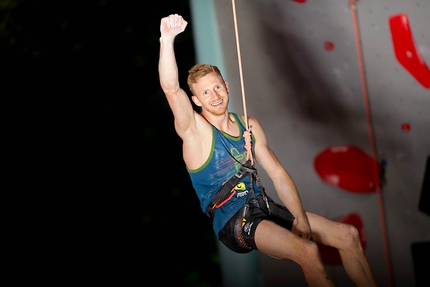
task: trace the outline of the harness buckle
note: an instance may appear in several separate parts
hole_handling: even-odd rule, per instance
[[[247,202],[243,207],[242,217],[245,218],[247,213],[249,209],[249,205]]]
[[[246,170],[242,168],[241,168],[236,172],[235,177],[239,178],[243,178],[242,177],[246,172]]]

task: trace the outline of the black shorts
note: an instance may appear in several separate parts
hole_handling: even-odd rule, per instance
[[[269,216],[266,204],[261,195],[249,201],[249,208],[244,217],[243,215],[244,211],[244,206],[230,219],[219,233],[219,240],[227,247],[231,250],[238,253],[246,253],[258,248],[256,246],[254,238],[256,228],[262,220],[270,220],[281,226],[285,227],[286,229],[291,230],[295,218],[288,209],[284,206],[274,202],[271,198],[267,197],[271,213]]]

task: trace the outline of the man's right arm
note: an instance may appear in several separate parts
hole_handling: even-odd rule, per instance
[[[174,50],[174,41],[176,36],[185,30],[187,23],[180,15],[174,14],[161,19],[160,28],[161,35],[160,39],[159,72],[159,76],[161,87],[167,98],[169,105],[174,115],[176,131],[181,138],[183,138],[186,132],[195,125],[194,111],[189,98],[185,91],[179,87],[178,70]]]

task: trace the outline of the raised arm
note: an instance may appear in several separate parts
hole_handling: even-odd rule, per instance
[[[179,87],[178,70],[174,50],[174,41],[176,36],[184,31],[188,23],[179,15],[173,14],[161,19],[160,28],[161,35],[160,39],[159,72],[159,76],[161,87],[166,96],[170,107],[174,115],[176,131],[181,138],[184,138],[184,134],[195,124],[194,111],[189,98],[185,91]]]
[[[252,128],[252,131],[256,139],[255,146],[256,159],[272,180],[278,196],[283,203],[291,212],[295,217],[295,219],[292,232],[302,237],[308,239],[312,236],[308,219],[304,209],[303,208],[300,196],[293,180],[289,174],[285,169],[269,146],[264,132],[261,126],[255,118],[249,117],[249,123]]]

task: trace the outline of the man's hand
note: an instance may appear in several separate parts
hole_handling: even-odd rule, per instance
[[[161,19],[161,23],[160,28],[161,36],[169,36],[173,37],[184,31],[187,25],[187,22],[180,15],[176,14],[172,14],[168,16]]]
[[[306,216],[302,217],[299,217],[301,218],[296,217],[293,223],[292,232],[297,235],[305,239],[313,240],[312,239],[312,235],[310,227],[310,225]]]

